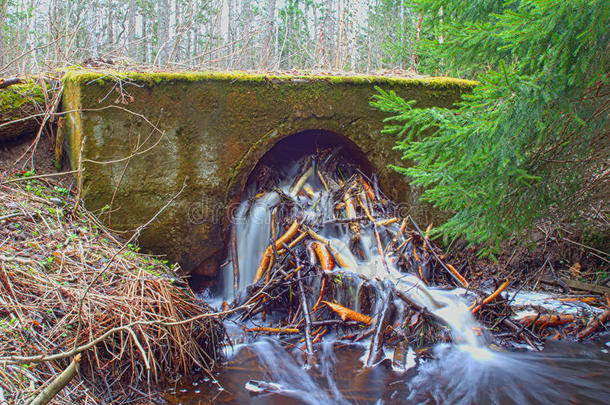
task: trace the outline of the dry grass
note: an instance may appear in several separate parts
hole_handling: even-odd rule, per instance
[[[197,367],[210,372],[217,363],[218,340],[224,337],[222,326],[206,304],[197,300],[183,279],[176,275],[178,269],[169,267],[159,259],[138,253],[134,247],[121,244],[81,206],[74,203],[66,190],[39,180],[23,180],[17,183],[0,183],[0,354],[0,403],[22,403],[43,387],[67,366],[75,352],[83,352],[79,375],[54,399],[58,403],[104,403],[115,401],[141,400],[143,393],[153,392],[155,387]]]

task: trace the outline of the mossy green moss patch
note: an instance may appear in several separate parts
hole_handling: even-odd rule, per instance
[[[0,126],[0,140],[16,137],[36,130],[38,121],[34,116],[44,110],[45,100],[43,88],[38,84],[34,82],[28,82],[26,83],[13,85],[0,90]],[[27,119],[29,117],[33,118]]]
[[[16,84],[0,90],[0,113],[4,113],[8,111],[12,111],[21,108],[25,105],[35,103],[39,105],[44,105],[44,96],[42,87],[34,82],[29,82],[22,84]]]
[[[70,70],[64,77],[64,81],[82,84],[114,82],[120,80],[127,80],[151,86],[169,82],[194,82],[212,80],[231,82],[265,83],[270,84],[282,84],[316,82],[332,84],[341,84],[346,83],[376,85],[396,85],[424,86],[438,89],[449,88],[461,88],[467,90],[472,88],[477,82],[447,77],[413,78],[372,75],[349,75],[341,76],[306,74],[264,74],[235,71],[222,72],[214,71],[180,72],[147,72],[100,70],[93,71],[83,70]]]

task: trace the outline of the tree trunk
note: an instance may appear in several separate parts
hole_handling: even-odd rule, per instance
[[[326,5],[326,11],[324,21],[323,23],[324,27],[324,46],[322,56],[323,63],[323,67],[327,67],[327,68],[331,66],[332,54],[331,50],[332,50],[334,46],[333,41],[333,27],[332,18],[333,4],[333,0],[327,0]]]
[[[276,0],[268,0],[267,3],[267,29],[265,38],[264,51],[264,55],[259,68],[263,70],[269,69],[270,65],[273,69],[274,54],[275,18]]]
[[[136,35],[136,0],[129,0],[128,11],[128,43],[127,47],[128,51],[128,57],[137,60],[136,47],[135,41]]]
[[[159,18],[158,23],[158,32],[157,37],[158,41],[157,46],[158,51],[157,60],[157,65],[161,67],[165,67],[168,62],[168,52],[169,30],[169,0],[159,0],[158,13]]]
[[[108,0],[107,5],[107,27],[106,25],[107,32],[107,47],[112,50],[112,44],[114,43],[113,28],[114,9],[113,8],[112,0]]]

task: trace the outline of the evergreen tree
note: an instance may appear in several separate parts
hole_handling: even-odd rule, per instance
[[[504,2],[496,0],[460,1],[418,0],[417,10],[431,16],[443,12],[443,20],[434,27],[444,40],[434,43],[432,49],[455,71],[473,75],[479,72],[479,84],[453,108],[416,108],[413,101],[405,101],[392,92],[379,91],[372,104],[391,115],[384,131],[398,135],[397,147],[413,165],[395,168],[426,188],[422,198],[453,214],[452,218],[435,230],[447,238],[463,236],[472,243],[486,242],[490,252],[497,248],[500,241],[532,226],[536,220],[544,217],[567,220],[579,211],[600,188],[608,186],[609,156],[608,110],[609,104],[609,8],[606,0],[528,0]]]

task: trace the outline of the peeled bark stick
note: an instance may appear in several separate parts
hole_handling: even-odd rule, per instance
[[[456,280],[465,288],[469,288],[469,284],[463,276],[450,264],[446,264],[446,267]]]
[[[300,191],[303,186],[314,172],[314,168],[312,163],[310,166],[305,172],[291,188],[289,192],[289,194],[293,197],[295,197]]]
[[[391,242],[387,245],[385,250],[388,251],[393,250],[396,246],[400,237],[403,235],[406,229],[407,223],[407,218],[403,218],[399,230],[394,236]],[[400,246],[395,250],[396,251],[400,250]]]
[[[312,309],[312,312],[316,312],[317,309],[322,300],[324,293],[326,283],[326,279],[324,276],[322,279],[322,282],[320,290],[320,294],[318,299]]]
[[[500,294],[502,292],[507,288],[510,283],[509,279],[506,279],[492,294],[487,297],[478,305],[472,309],[472,313],[475,314],[484,306],[488,304],[497,298]]]
[[[377,226],[388,226],[395,223],[399,221],[399,219],[395,217],[387,219],[377,221],[375,222]]]
[[[308,235],[312,237],[313,239],[322,243],[328,247],[334,257],[336,262],[340,267],[345,268],[352,268],[356,267],[356,263],[348,263],[347,261],[336,248],[332,245],[331,241],[323,237],[315,232],[309,227],[307,230]]]
[[[356,218],[356,214],[355,205],[352,197],[350,193],[351,190],[348,190],[343,196],[343,200],[345,204],[346,214],[347,218],[351,219]],[[353,234],[355,240],[359,240],[360,236],[359,231],[359,226],[357,222],[350,222],[349,227]]]
[[[529,315],[524,317],[519,320],[519,323],[523,325],[528,327],[533,326],[539,326],[540,328],[544,328],[548,326],[558,326],[566,324],[574,321],[575,319],[574,315],[570,314],[562,314],[542,315],[538,316],[539,315]]]
[[[251,332],[272,333],[296,334],[300,333],[299,329],[297,328],[283,328],[263,327],[255,327],[247,329],[247,332]]]
[[[324,187],[326,192],[327,192],[330,190],[327,182],[317,167],[316,170],[317,175]]]
[[[375,221],[370,212],[366,204],[367,199],[366,198],[366,194],[363,192],[361,192],[358,199],[359,204],[362,208],[364,211],[366,216],[369,220],[371,223],[375,223]]]
[[[323,243],[317,242],[312,242],[312,246],[320,264],[323,270],[334,270],[335,264],[329,251]]]
[[[326,301],[320,301],[325,304],[332,310],[339,315],[340,318],[344,321],[351,320],[363,323],[367,325],[373,325],[373,320],[371,317],[338,304]]]
[[[69,366],[50,383],[29,405],[44,405],[50,402],[75,376],[78,370],[78,366],[81,359],[81,355],[79,352],[73,359]]]
[[[300,270],[297,270],[297,276],[298,286],[300,297],[305,323],[305,333],[307,352],[307,363],[311,364],[312,359],[313,355],[313,347],[311,337],[311,321],[305,293],[301,277]]]
[[[265,251],[255,275],[253,282],[257,282],[266,272],[272,257],[273,252],[273,248],[270,244]],[[275,242],[276,249],[280,249],[282,245],[292,239],[297,232],[299,225],[296,219],[291,225],[287,231]]]
[[[264,253],[260,263],[255,274],[255,276],[253,282],[256,283],[266,272],[271,260],[271,246],[269,246]]]
[[[371,200],[371,201],[375,201],[376,200],[376,196],[374,190],[362,176],[360,176],[363,187],[366,192]]]

